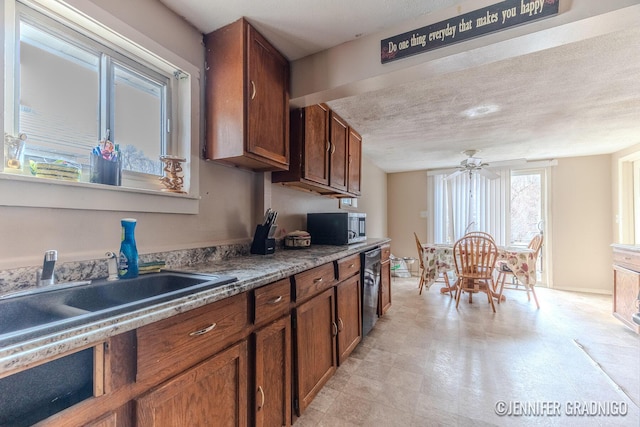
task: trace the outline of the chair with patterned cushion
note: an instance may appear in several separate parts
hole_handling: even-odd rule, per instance
[[[494,313],[496,312],[493,300],[493,272],[498,256],[498,250],[494,241],[488,237],[482,236],[464,236],[455,242],[453,251],[458,285],[456,300],[456,310],[458,307],[462,292],[469,292],[469,302],[472,303],[472,293],[482,292],[486,293],[490,305]]]
[[[530,302],[530,294],[533,294],[536,305],[539,310],[540,306],[535,291],[535,285],[529,285],[526,283],[521,283],[505,261],[500,261],[497,266],[498,275],[495,283],[499,286],[499,297],[498,301],[501,301],[503,290],[507,289],[523,291],[527,292],[527,297]],[[536,261],[537,262],[543,241],[543,236],[541,233],[534,235],[527,247],[532,250]],[[507,277],[511,278],[510,283],[506,282]]]

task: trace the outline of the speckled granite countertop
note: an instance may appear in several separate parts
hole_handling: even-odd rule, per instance
[[[240,256],[178,268],[176,270],[187,272],[211,274],[223,274],[237,277],[238,281],[216,288],[207,290],[159,304],[86,324],[19,343],[0,348],[0,375],[5,372],[17,370],[35,364],[39,361],[79,348],[95,344],[105,339],[207,304],[238,294],[335,260],[370,249],[390,241],[385,237],[347,246],[316,245],[308,249],[292,250],[281,249],[270,255],[256,255]]]

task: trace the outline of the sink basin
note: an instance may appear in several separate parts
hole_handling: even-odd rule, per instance
[[[149,306],[236,281],[235,277],[220,275],[207,275],[172,272],[161,272],[118,281],[97,280],[87,284],[67,287],[63,285],[51,286],[45,289],[0,299],[0,347],[23,341],[78,325]]]

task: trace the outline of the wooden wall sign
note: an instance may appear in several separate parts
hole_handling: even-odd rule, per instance
[[[381,41],[381,63],[386,63],[491,33],[515,26],[520,25],[557,14],[559,9],[559,0],[507,0],[465,14],[388,38]]]

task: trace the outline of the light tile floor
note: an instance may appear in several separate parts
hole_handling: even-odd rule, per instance
[[[576,293],[537,288],[541,308],[537,310],[533,301],[529,302],[524,292],[505,291],[507,300],[498,306],[494,315],[483,295],[475,296],[472,305],[463,297],[457,312],[452,298],[439,292],[440,284],[436,283],[430,290],[418,296],[417,279],[392,278],[392,307],[329,381],[302,416],[294,423],[295,427],[316,426],[338,427],[359,426],[489,426],[493,425],[576,426],[640,426],[640,338],[611,316],[611,296]],[[548,401],[551,408],[543,416],[498,416],[495,408],[500,400],[513,406],[521,404],[541,406]],[[576,402],[582,405],[604,405],[626,407],[627,416],[589,416],[567,415],[577,407]]]

